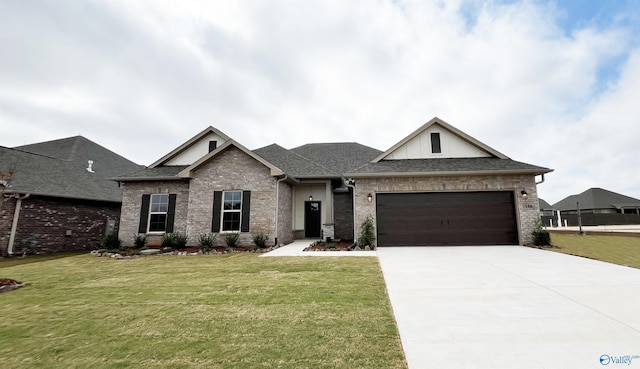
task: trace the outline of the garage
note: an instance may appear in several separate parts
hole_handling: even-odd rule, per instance
[[[427,192],[405,193],[377,193],[376,204],[378,239],[378,246],[439,246],[462,245],[514,245],[519,243],[513,191],[480,191],[476,192]]]

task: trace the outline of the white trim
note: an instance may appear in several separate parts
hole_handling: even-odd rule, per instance
[[[220,232],[218,232],[222,234],[233,233],[240,233],[242,229],[242,216],[244,201],[243,194],[243,190],[225,190],[227,191],[222,191],[220,223]],[[225,193],[240,193],[240,209],[225,210],[224,206],[225,204]],[[239,213],[239,221],[237,230],[224,230],[224,217],[225,213]]]
[[[162,234],[166,233],[169,205],[169,194],[161,193],[156,194],[151,194],[150,196],[148,213],[147,222],[147,234]],[[151,215],[164,214],[165,216],[165,221],[164,230],[160,231],[156,230],[157,231],[150,231],[151,223]],[[167,196],[167,204],[166,202],[167,210],[164,212],[152,212],[153,202],[154,196]]]

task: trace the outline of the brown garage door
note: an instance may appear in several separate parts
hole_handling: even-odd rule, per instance
[[[501,245],[518,244],[518,237],[513,192],[509,191],[494,192],[408,193],[381,193],[376,195],[377,213],[378,246],[427,246],[450,245]]]

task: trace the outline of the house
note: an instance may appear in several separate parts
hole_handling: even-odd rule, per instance
[[[223,235],[230,232],[240,233],[240,243],[250,244],[252,233],[267,233],[270,245],[287,243],[299,238],[323,238],[356,239],[361,224],[369,215],[377,226],[377,246],[522,244],[531,242],[531,232],[540,216],[535,178],[553,170],[515,161],[437,118],[433,119],[384,152],[356,143],[331,143],[309,144],[288,150],[276,144],[253,150],[248,149],[216,128],[208,127],[143,170],[113,179],[121,183],[123,196],[120,237],[126,240],[134,234],[146,234],[151,244],[158,244],[165,233],[186,232],[194,245],[199,235],[213,232]]]
[[[538,199],[539,203],[540,213],[541,222],[543,226],[557,227],[558,223],[557,212],[554,207],[549,204],[548,202],[540,198]]]
[[[563,224],[566,220],[567,225],[572,226],[578,225],[578,206],[579,206],[582,225],[609,225],[632,224],[640,224],[640,200],[604,189],[600,188],[591,188],[579,194],[569,196],[553,205],[553,206],[560,214]]]
[[[0,147],[0,172],[5,175],[0,184],[0,246],[4,255],[22,252],[22,246],[31,246],[31,252],[46,253],[89,249],[98,246],[105,234],[117,230],[121,204],[122,190],[109,178],[125,173],[138,170],[142,167],[81,136],[76,136],[63,139],[38,143],[12,148]]]

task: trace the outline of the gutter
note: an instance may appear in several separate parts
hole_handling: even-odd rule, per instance
[[[545,175],[544,174],[546,173],[542,173],[541,175],[541,179],[540,182],[537,182],[535,183],[536,185],[544,183],[545,179]]]
[[[522,170],[503,170],[481,171],[457,171],[423,172],[391,172],[369,173],[347,173],[344,175],[353,178],[364,178],[387,177],[426,177],[449,176],[487,175],[526,174],[543,175],[541,174],[552,172],[554,169],[550,169],[541,173],[540,171]]]
[[[29,198],[31,194],[28,193],[21,197],[17,194],[12,196],[17,199],[15,207],[14,215],[10,235],[9,241],[7,249],[7,253],[11,256],[13,255],[13,248],[15,240],[15,236],[17,231],[17,227],[18,223],[22,200]]]

